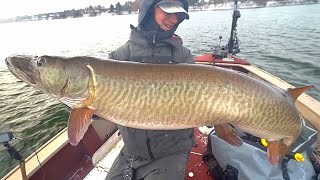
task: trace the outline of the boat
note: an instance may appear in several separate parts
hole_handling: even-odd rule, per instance
[[[7,180],[28,179],[33,180],[44,179],[49,180],[66,179],[70,180],[81,179],[104,179],[114,160],[123,145],[122,137],[115,124],[111,122],[107,121],[94,120],[81,142],[76,146],[71,146],[68,141],[67,132],[66,128],[60,132],[25,159],[20,161],[20,164],[10,171],[2,180]],[[272,74],[260,68],[253,65],[248,61],[235,55],[240,51],[237,41],[236,33],[236,24],[240,14],[235,6],[229,43],[225,46],[218,45],[213,51],[194,58],[196,63],[211,66],[218,66],[243,72],[261,79],[281,88],[286,89],[294,87],[294,86]],[[186,180],[196,179],[197,180],[211,180],[215,178],[208,174],[208,166],[202,157],[207,150],[208,134],[213,128],[203,127],[194,128],[195,136],[196,146],[191,150],[185,175]],[[320,102],[307,94],[303,93],[296,101],[296,106],[305,119],[319,131],[320,129]]]

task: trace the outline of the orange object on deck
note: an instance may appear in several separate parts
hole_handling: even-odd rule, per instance
[[[213,57],[212,53],[210,53],[200,56],[194,57],[194,61],[196,62],[200,62],[217,63],[224,63],[235,64],[250,65],[250,63],[246,61],[235,56],[232,56],[232,58],[226,58],[220,59],[222,58],[217,58]]]

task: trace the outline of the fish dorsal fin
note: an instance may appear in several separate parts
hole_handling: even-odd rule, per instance
[[[71,145],[76,146],[80,141],[83,137],[91,123],[91,119],[93,115],[93,110],[89,108],[85,107],[83,108],[79,108],[73,109],[70,115],[68,125],[68,135],[69,141]]]
[[[87,98],[83,100],[80,104],[78,104],[71,108],[81,108],[90,106],[93,102],[95,96],[96,80],[93,68],[89,65],[87,65],[87,67],[90,73],[89,74],[88,90],[89,92]]]
[[[311,86],[306,86],[295,88],[290,88],[287,90],[290,95],[295,99],[297,99],[302,93],[311,88],[314,88],[314,85],[309,85]]]
[[[243,140],[241,138],[238,134],[235,128],[230,125],[231,124],[225,123],[223,124],[219,124],[214,126],[215,130],[216,133],[218,137],[222,139],[228,143],[235,146],[241,146],[243,144]]]

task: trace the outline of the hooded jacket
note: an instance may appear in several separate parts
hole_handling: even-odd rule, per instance
[[[154,5],[160,0],[140,0],[139,21],[138,27],[133,27],[131,24],[131,34],[129,40],[122,46],[110,53],[109,58],[119,60],[134,61],[144,63],[194,63],[193,58],[189,50],[182,45],[182,39],[178,36],[173,35],[174,32],[183,19],[178,22],[176,27],[170,32],[164,32],[160,30],[147,30],[142,27],[144,22],[150,24],[153,19],[149,17],[150,13],[154,13]],[[146,159],[154,159],[180,152],[187,154],[194,145],[194,138],[193,129],[173,130],[147,130],[131,128],[118,125],[118,127],[123,137],[124,143],[125,144],[122,150],[126,157],[132,157]],[[184,8],[188,11],[188,2],[183,0]]]

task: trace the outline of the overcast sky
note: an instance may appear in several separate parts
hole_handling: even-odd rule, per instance
[[[31,15],[43,13],[62,11],[62,10],[77,9],[89,6],[90,5],[101,5],[106,7],[110,7],[110,3],[115,5],[118,1],[122,4],[127,0],[0,0],[0,19],[13,17],[25,15]]]

